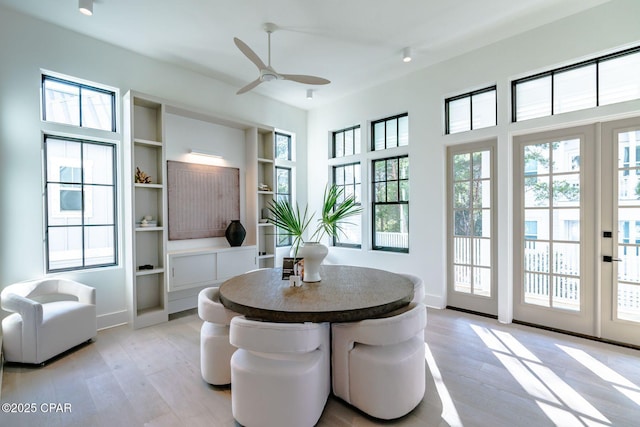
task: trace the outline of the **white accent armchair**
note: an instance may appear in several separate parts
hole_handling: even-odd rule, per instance
[[[425,353],[424,330],[426,326],[426,308],[424,304],[412,302],[407,306],[384,317],[348,323],[332,323],[332,373],[333,391],[335,395],[373,417],[389,420],[401,417],[412,411],[423,399],[425,391]]]
[[[232,413],[237,422],[242,425],[254,427],[310,427],[316,425],[322,413],[330,392],[330,327],[328,323],[276,323],[248,320],[242,315],[231,320],[230,333],[230,342],[239,348],[231,358],[232,406]]]
[[[203,321],[200,335],[201,373],[202,377],[207,383],[215,385],[225,385],[231,383],[231,375],[230,360],[236,349],[229,341],[229,326],[232,318],[241,315],[226,308],[219,302],[219,287],[210,287],[201,290],[198,296],[198,315]]]
[[[69,349],[94,338],[97,334],[96,299],[95,288],[67,279],[40,279],[17,283],[4,288],[0,295],[0,301],[2,309],[13,313],[2,320],[4,357],[6,361],[23,363],[40,364]],[[48,298],[60,299],[62,294],[63,298],[72,297],[76,300],[57,300],[49,302],[39,302]]]

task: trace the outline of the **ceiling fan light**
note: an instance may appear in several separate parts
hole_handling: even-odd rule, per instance
[[[79,0],[78,5],[79,8],[79,12],[87,16],[92,16],[93,12],[93,0]]]
[[[307,89],[306,92],[306,98],[309,99],[313,99],[313,90],[311,89]]]
[[[406,63],[406,62],[410,62],[412,59],[412,49],[409,47],[405,47],[403,50],[402,60]]]

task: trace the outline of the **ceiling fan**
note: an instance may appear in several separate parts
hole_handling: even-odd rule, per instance
[[[276,25],[272,23],[265,23],[263,28],[268,35],[268,65],[266,65],[248,45],[238,38],[234,38],[234,42],[241,52],[252,62],[256,65],[260,73],[259,77],[255,80],[238,90],[237,95],[242,94],[256,87],[261,83],[276,80],[288,80],[310,85],[323,85],[331,82],[326,79],[314,76],[293,74],[282,74],[275,71],[271,64],[271,48],[270,44],[271,38],[271,33],[277,29]]]

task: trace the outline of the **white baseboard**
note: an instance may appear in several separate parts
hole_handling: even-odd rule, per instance
[[[129,323],[129,315],[127,310],[120,311],[97,316],[97,324],[98,330],[105,329]]]
[[[446,299],[440,295],[427,294],[424,299],[423,302],[424,302],[426,306],[433,308],[442,309],[446,307]]]

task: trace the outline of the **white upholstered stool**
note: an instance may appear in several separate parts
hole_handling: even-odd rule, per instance
[[[330,391],[330,368],[329,341],[330,327],[328,323],[274,323],[249,320],[243,317],[236,317],[231,321],[230,338],[231,343],[239,348],[231,358],[232,404],[232,413],[237,422],[247,427],[311,427],[317,423],[322,413]]]
[[[96,291],[91,287],[68,279],[41,279],[17,283],[3,288],[0,299],[2,309],[14,313],[2,319],[4,357],[6,361],[36,364],[40,364],[69,349],[92,339],[97,336]],[[56,300],[44,302],[47,298]]]
[[[230,359],[236,348],[229,343],[229,326],[232,318],[239,314],[224,307],[219,300],[219,287],[211,287],[201,290],[198,296],[198,315],[204,322],[201,328],[200,338],[201,370],[202,377],[207,383],[215,385],[226,385],[231,382]]]
[[[414,409],[424,397],[425,389],[425,353],[424,330],[426,326],[426,307],[421,303],[412,302],[406,307],[383,317],[356,322],[332,324],[332,372],[333,392],[337,396],[371,416],[382,419],[394,419],[405,415]]]

